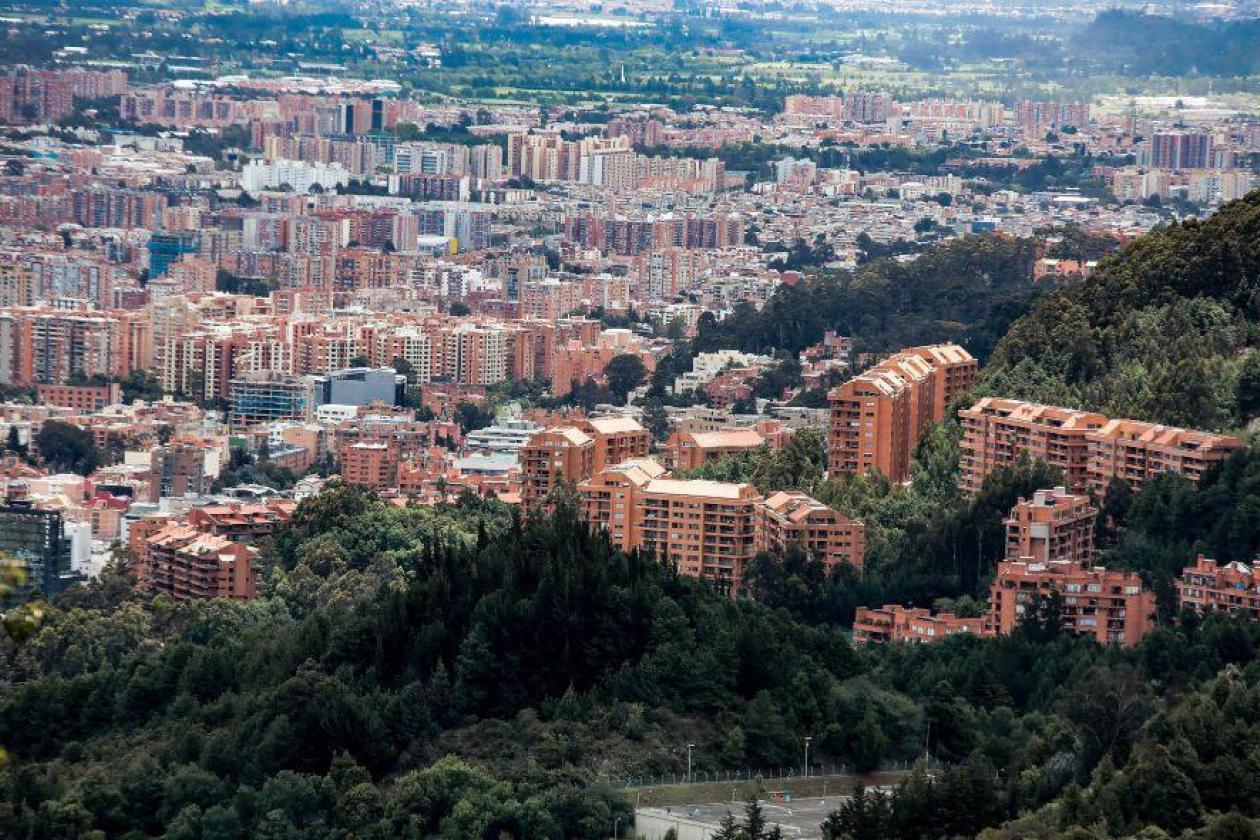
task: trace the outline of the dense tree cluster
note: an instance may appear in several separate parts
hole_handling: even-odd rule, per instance
[[[35,437],[35,447],[43,463],[53,472],[74,472],[85,476],[90,474],[104,462],[104,456],[98,449],[90,432],[70,423],[56,420],[48,420],[43,423]]]
[[[948,242],[905,264],[888,258],[873,261],[852,272],[824,273],[796,285],[781,287],[761,311],[745,303],[721,321],[703,315],[698,336],[691,344],[695,352],[733,347],[752,352],[779,350],[793,354],[821,340],[826,329],[857,337],[858,351],[889,352],[911,345],[945,341],[958,342],[980,359],[986,358],[1013,320],[1023,314],[1041,291],[1032,281],[1033,242],[989,236],[974,236]]]
[[[1082,825],[1097,836],[1123,836],[1149,825],[1173,832],[1219,823],[1218,813],[1257,814],[1253,757],[1260,678],[1254,659],[1260,628],[1219,617],[1154,632],[1133,650],[1109,649],[1033,627],[1001,640],[956,638],[931,646],[854,651],[834,626],[794,617],[793,610],[728,598],[642,555],[624,555],[580,525],[570,510],[525,526],[501,504],[470,498],[438,508],[394,508],[351,486],[338,485],[302,506],[270,547],[264,595],[253,603],[145,601],[131,594],[119,568],[62,596],[23,645],[0,640],[0,739],[10,755],[0,774],[0,835],[16,837],[302,837],[597,838],[629,807],[606,783],[611,778],[681,770],[690,742],[697,769],[786,767],[799,761],[801,737],[811,735],[817,760],[868,769],[928,753],[948,766],[943,773],[914,772],[890,795],[867,793],[827,820],[832,837],[940,837],[1005,831],[1033,822],[1044,837]]]

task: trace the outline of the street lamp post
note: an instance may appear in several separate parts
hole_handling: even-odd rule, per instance
[[[619,836],[619,823],[622,816],[619,815],[615,817],[614,824],[614,829],[613,840],[618,840]]]
[[[691,743],[686,744],[687,750],[687,780],[689,784],[692,780],[692,750],[695,745]]]
[[[809,736],[804,737],[804,774],[805,778],[809,778],[809,749],[812,738]]]

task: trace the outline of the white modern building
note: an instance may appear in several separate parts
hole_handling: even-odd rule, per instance
[[[325,164],[281,159],[269,162],[253,160],[246,164],[242,171],[241,186],[246,192],[253,193],[270,189],[278,189],[283,185],[288,185],[293,191],[301,193],[309,192],[312,185],[319,184],[325,191],[332,191],[339,185],[347,185],[350,180],[350,172],[338,163]]]

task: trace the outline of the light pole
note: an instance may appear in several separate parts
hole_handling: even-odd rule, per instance
[[[619,836],[619,824],[621,817],[619,815],[615,817],[614,824],[614,829],[613,840],[618,840]]]
[[[805,778],[809,778],[809,749],[812,738],[809,736],[804,737],[804,774]]]
[[[687,778],[689,784],[692,780],[692,750],[695,745],[691,743],[686,744],[687,750]]]

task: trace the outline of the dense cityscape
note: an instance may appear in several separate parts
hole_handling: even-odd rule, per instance
[[[636,838],[670,840],[949,838],[1260,838],[1260,571],[1260,8],[1249,2],[1150,5],[945,3],[437,2],[11,0],[0,16],[0,837],[22,838]]]

